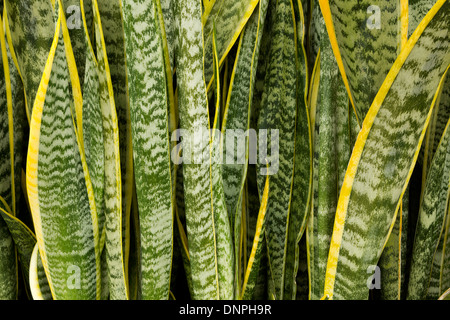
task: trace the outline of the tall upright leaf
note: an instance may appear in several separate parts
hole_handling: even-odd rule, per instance
[[[73,110],[71,109],[70,78],[66,54],[67,44],[62,34],[68,30],[60,27],[65,22],[62,11],[58,9],[59,16],[53,42],[34,106],[31,120],[30,139],[27,162],[27,189],[41,257],[54,299],[96,299],[100,293],[100,260],[97,219],[91,182],[75,125]]]
[[[142,299],[168,299],[169,295],[170,274],[172,259],[173,215],[171,175],[171,163],[169,145],[167,93],[161,32],[157,15],[157,9],[154,0],[150,0],[140,3],[142,10],[138,12],[134,11],[138,1],[123,1],[123,5],[130,101],[137,199],[141,232]]]
[[[203,62],[204,57],[202,25],[201,17],[202,11],[201,2],[193,0],[183,0],[178,3],[177,23],[178,35],[178,44],[176,56],[180,125],[191,137],[183,136],[183,176],[185,211],[193,291],[193,299],[219,299],[219,288],[217,268],[216,239],[214,219],[211,202],[210,167],[210,155],[209,144],[204,142],[204,137],[209,135],[209,123],[207,97]]]
[[[433,263],[434,256],[438,248],[439,241],[444,230],[448,201],[448,194],[450,182],[450,133],[447,125],[436,153],[433,158],[427,178],[425,189],[420,209],[413,247],[410,276],[408,286],[408,299],[424,299],[426,296]]]
[[[10,28],[14,54],[17,58],[18,68],[23,78],[23,82],[26,93],[27,114],[29,121],[31,117],[31,112],[41,79],[53,38],[55,28],[53,16],[53,10],[51,2],[46,0],[41,0],[29,2],[8,0],[5,3],[8,19],[8,24]]]
[[[259,136],[259,153],[258,180],[260,195],[266,174],[271,175],[271,187],[269,192],[268,209],[268,217],[266,235],[271,274],[269,294],[270,298],[283,299],[284,278],[287,238],[294,168],[295,138],[295,123],[297,111],[297,82],[296,39],[295,20],[292,1],[287,0],[276,2],[276,17],[272,26],[272,40],[269,53],[269,63],[265,78],[264,91],[262,95],[258,124]],[[271,168],[265,168],[261,156],[264,152]]]
[[[214,2],[211,12],[204,23],[205,55],[205,79],[208,89],[211,85],[212,81],[211,81],[214,74],[213,67],[212,40],[212,33],[214,24],[217,31],[217,40],[216,38],[218,57],[219,55],[219,64],[221,65],[232,46],[238,39],[239,35],[251,16],[259,0],[234,0],[230,1],[222,0],[218,0]]]
[[[311,272],[310,276],[311,284],[311,299],[320,299],[323,295],[326,267],[338,197],[350,156],[351,149],[348,126],[348,106],[349,102],[345,87],[337,65],[325,27],[325,23],[322,17],[322,30],[318,30],[320,41],[319,61],[320,67],[318,90],[318,95],[314,110],[314,143],[314,174],[317,179],[315,183],[311,210],[310,235],[309,239],[310,245],[315,247],[310,249],[310,256]]]
[[[362,123],[369,108],[398,54],[402,40],[402,24],[406,20],[401,18],[405,8],[400,1],[379,0],[373,1],[366,0],[362,1],[348,1],[340,0],[336,1],[320,0],[319,2],[323,13],[334,52],[336,57],[353,106],[360,124]]]
[[[365,120],[354,149],[340,195],[328,261],[325,285],[325,296],[338,299],[364,299],[368,298],[367,274],[377,263],[395,221],[395,217],[415,164],[430,116],[434,106],[437,89],[442,81],[442,77],[450,62],[449,45],[449,16],[450,4],[446,1],[438,1],[421,23],[407,43],[393,66],[375,99]]]
[[[122,189],[118,117],[116,108],[114,92],[108,59],[105,39],[103,33],[103,28],[97,1],[92,1],[94,16],[95,44],[97,56],[99,79],[100,101],[103,119],[102,123],[104,135],[105,169],[105,189],[106,243],[108,270],[111,299],[128,299],[128,287],[125,269],[125,255],[123,243],[123,219],[122,196]]]

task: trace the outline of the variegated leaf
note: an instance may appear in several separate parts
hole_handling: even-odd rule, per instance
[[[408,189],[405,193],[393,228],[379,261],[380,272],[381,276],[380,280],[381,298],[384,300],[400,300],[404,298],[405,294],[405,290],[407,250],[406,244],[407,245],[409,207],[409,202]]]
[[[43,73],[47,58],[52,42],[55,28],[53,16],[54,16],[51,2],[47,0],[41,0],[29,2],[21,1],[10,1],[5,1],[12,44],[14,49],[14,55],[17,59],[18,67],[22,76],[26,94],[27,114],[29,121],[31,116],[31,111]]]
[[[73,97],[70,93],[70,76],[66,53],[68,43],[63,38],[65,23],[62,13],[58,8],[59,15],[55,35],[33,109],[30,132],[30,141],[27,162],[27,189],[39,248],[42,260],[54,299],[94,299],[100,296],[100,280],[99,276],[100,262],[97,219],[92,187],[75,125],[74,116],[71,106]]]
[[[408,291],[407,298],[414,300],[423,299],[426,297],[429,281],[434,259],[445,223],[447,210],[450,181],[450,131],[447,125],[438,148],[431,164],[427,177],[424,194],[422,200],[415,234],[414,245],[411,260],[411,268],[408,285]]]
[[[226,56],[236,41],[259,1],[260,0],[217,0],[214,3],[210,13],[204,22],[205,58],[205,79],[208,89],[209,89],[212,83],[212,79],[214,74],[213,66],[212,41],[212,33],[214,24],[217,31],[217,36],[216,40],[219,59],[219,64],[222,64]]]
[[[169,293],[172,256],[172,240],[173,216],[170,148],[168,126],[168,104],[161,30],[158,18],[156,5],[154,0],[143,1],[124,1],[123,4],[125,37],[126,43],[128,81],[130,100],[133,146],[137,198],[141,235],[142,299],[169,299]],[[135,11],[138,6],[141,10]]]
[[[82,118],[82,129],[83,133],[81,138],[83,143],[87,166],[89,171],[94,193],[100,239],[100,248],[104,248],[105,228],[105,199],[104,195],[105,183],[105,152],[103,126],[99,125],[103,120],[100,102],[100,90],[98,66],[96,58],[90,39],[86,14],[88,4],[81,0],[80,3],[83,22],[84,38],[84,47],[86,60],[85,63],[85,71],[82,89],[83,93]]]
[[[340,299],[367,299],[369,290],[367,283],[368,274],[376,265],[395,222],[395,216],[400,205],[400,200],[406,189],[434,106],[437,89],[442,82],[442,77],[450,62],[449,39],[449,17],[450,4],[445,1],[438,1],[421,23],[398,57],[370,108],[355,146],[340,195],[328,261],[325,285],[325,297]]]
[[[44,268],[41,260],[37,242],[33,249],[32,254],[30,260],[30,271],[29,275],[31,292],[32,298],[35,300],[53,300],[52,295],[49,284],[46,277]]]
[[[284,292],[283,298],[286,300],[295,300],[297,287],[295,283],[299,266],[299,243],[305,231],[309,210],[311,196],[312,182],[312,153],[311,126],[308,108],[307,106],[308,72],[306,51],[303,44],[305,35],[304,30],[304,16],[302,5],[300,1],[293,2],[296,21],[297,47],[297,108],[295,149],[294,178],[289,219],[288,242],[287,247]]]
[[[29,269],[32,252],[36,243],[36,238],[32,231],[21,221],[0,207],[0,216],[3,220],[6,225],[13,240],[21,263],[20,264],[22,269],[25,282],[28,287],[29,279]]]
[[[228,213],[230,217],[231,228],[234,239],[236,257],[235,262],[235,276],[237,296],[242,285],[239,280],[241,271],[246,270],[242,265],[241,260],[246,263],[246,259],[241,259],[239,247],[241,237],[245,237],[241,230],[241,221],[244,187],[247,175],[249,156],[256,156],[256,149],[250,149],[250,141],[252,147],[256,147],[255,136],[251,137],[250,126],[251,104],[253,97],[254,87],[263,29],[269,1],[264,0],[257,6],[241,36],[230,85],[227,101],[225,108],[222,127],[223,137],[223,184]],[[237,139],[237,148],[235,148],[235,139]]]
[[[243,281],[242,288],[240,288],[239,297],[240,300],[249,300],[253,297],[257,283],[257,278],[259,274],[262,255],[265,248],[264,241],[267,207],[270,187],[270,177],[267,176],[260,208],[258,214],[255,232],[253,239],[251,252],[245,272],[245,276]]]
[[[310,249],[309,259],[310,263],[311,299],[320,299],[323,295],[326,267],[337,204],[339,194],[350,157],[351,149],[348,127],[348,106],[349,102],[345,87],[338,68],[325,27],[325,23],[322,17],[321,30],[317,30],[320,41],[320,49],[318,55],[318,63],[316,67],[320,70],[318,76],[318,94],[315,105],[311,104],[311,111],[314,115],[312,126],[316,129],[313,136],[314,150],[314,176],[318,178],[314,183],[313,191],[309,233],[309,245],[315,247]],[[319,28],[320,22],[316,22]]]
[[[210,137],[210,180],[211,188],[212,208],[214,219],[214,224],[217,260],[217,268],[219,283],[219,298],[222,300],[233,300],[235,295],[234,266],[235,256],[233,250],[233,241],[229,216],[227,209],[224,191],[222,166],[223,160],[222,137],[219,133],[221,109],[220,110],[221,100],[221,87],[218,56],[216,42],[216,31],[214,27],[213,34],[214,68],[214,76],[216,87],[216,107],[214,113],[214,120]]]
[[[371,104],[396,58],[401,49],[402,37],[406,39],[405,29],[407,25],[406,13],[404,11],[407,6],[401,1],[378,0],[350,1],[339,0],[335,1],[319,0],[320,6],[323,13],[334,52],[359,123],[362,123]]]
[[[408,0],[408,37],[410,37],[421,21],[432,7],[437,1],[435,0]]]
[[[16,300],[18,297],[17,265],[16,261],[16,253],[13,240],[6,223],[0,216],[0,300]]]
[[[203,37],[201,16],[202,12],[201,3],[194,0],[183,0],[178,2],[177,22],[178,38],[178,44],[176,56],[180,126],[188,135],[183,137],[183,174],[184,196],[186,223],[192,281],[193,299],[219,299],[219,288],[217,268],[216,242],[214,220],[211,203],[210,158],[210,151],[209,144],[205,144],[203,138],[209,135],[209,123],[207,98],[203,64]]]
[[[125,270],[125,255],[123,243],[123,220],[121,166],[120,157],[118,116],[116,108],[114,92],[105,39],[103,33],[103,28],[97,1],[92,1],[94,17],[95,41],[95,45],[97,56],[97,64],[99,76],[99,84],[100,102],[103,121],[102,121],[104,137],[105,173],[105,189],[106,242],[109,282],[111,299],[116,300],[116,299],[123,300],[128,299],[128,287]]]
[[[277,1],[275,19],[272,26],[272,36],[269,54],[269,62],[265,78],[264,90],[262,97],[258,122],[259,138],[259,153],[258,180],[260,195],[262,190],[266,175],[271,175],[271,187],[269,192],[268,209],[268,219],[266,229],[266,239],[268,247],[268,255],[271,266],[272,275],[269,281],[269,297],[276,299],[283,299],[284,278],[286,258],[287,235],[289,222],[289,216],[294,170],[295,138],[295,132],[297,109],[297,82],[296,39],[295,20],[292,1]],[[268,160],[270,168],[265,168],[263,155]]]
[[[130,242],[130,221],[132,194],[133,174],[133,168],[131,134],[130,109],[127,88],[127,75],[126,70],[124,34],[121,5],[121,1],[100,0],[98,2],[99,14],[101,18],[103,33],[113,89],[115,106],[117,114],[119,133],[120,162],[122,185],[122,231],[125,273],[127,268]]]

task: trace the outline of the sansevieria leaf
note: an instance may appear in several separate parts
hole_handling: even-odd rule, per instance
[[[173,215],[170,148],[168,126],[168,105],[162,39],[155,1],[149,0],[139,3],[142,10],[138,12],[134,11],[139,2],[124,0],[123,5],[127,60],[134,158],[134,166],[136,181],[137,200],[141,233],[142,299],[169,299],[170,275],[172,259]]]
[[[238,279],[243,268],[241,263],[242,257],[239,251],[240,238],[245,236],[241,230],[242,207],[244,199],[244,190],[250,154],[253,160],[251,164],[256,164],[253,158],[256,154],[256,135],[251,136],[250,127],[251,105],[253,97],[261,41],[269,0],[262,0],[253,13],[242,33],[231,78],[227,101],[225,108],[222,127],[223,137],[223,158],[224,164],[222,168],[224,192],[232,231],[234,235],[235,253],[237,257],[235,261],[235,271],[236,291],[242,286]],[[237,138],[237,148],[234,147]],[[250,150],[250,142],[253,149]]]
[[[266,175],[271,175],[271,187],[269,191],[268,210],[268,217],[266,229],[266,237],[270,270],[269,290],[268,294],[271,299],[283,299],[284,277],[286,258],[287,237],[294,168],[295,134],[297,107],[297,69],[295,17],[292,1],[277,1],[275,11],[275,19],[272,26],[272,36],[269,54],[269,58],[262,97],[258,122],[259,138],[259,149],[258,184],[261,195]],[[270,168],[265,168],[261,154],[267,158]]]
[[[209,88],[211,85],[211,81],[214,74],[213,68],[212,37],[213,26],[215,26],[217,33],[216,41],[217,47],[217,52],[219,59],[219,64],[221,65],[230,49],[237,40],[242,30],[243,29],[259,1],[260,0],[216,0],[211,8],[211,12],[204,23],[205,57],[205,80]]]
[[[402,39],[402,26],[405,22],[404,15],[405,6],[402,1],[379,0],[375,1],[337,1],[319,0],[320,6],[323,13],[334,52],[336,57],[353,106],[360,124],[362,123],[371,104],[396,58],[399,52]]]
[[[344,84],[337,65],[326,30],[323,18],[317,22],[316,28],[321,28],[316,31],[320,40],[320,49],[318,53],[318,60],[316,68],[320,71],[314,76],[318,78],[317,97],[310,97],[314,103],[310,105],[314,121],[313,125],[315,131],[313,135],[314,149],[314,176],[317,177],[314,182],[311,212],[308,230],[311,291],[311,299],[320,299],[323,295],[325,275],[329,248],[338,198],[349,159],[351,147],[349,137],[348,116],[348,109],[349,101]]]
[[[209,143],[210,147],[210,178],[212,203],[212,207],[214,219],[214,228],[216,236],[216,244],[218,269],[219,287],[219,298],[222,300],[230,300],[234,299],[234,275],[234,265],[233,242],[229,216],[227,209],[224,191],[223,177],[222,168],[223,168],[221,159],[223,154],[221,135],[219,135],[219,120],[221,112],[221,85],[219,69],[219,62],[217,53],[216,38],[216,31],[214,27],[213,34],[214,68],[214,77],[216,85],[216,107],[214,113],[214,119]]]
[[[286,257],[286,264],[283,299],[288,300],[295,300],[297,287],[296,282],[299,266],[299,243],[306,229],[307,220],[309,216],[309,212],[312,186],[312,153],[311,126],[309,112],[307,104],[308,80],[308,72],[306,51],[303,43],[305,36],[304,12],[300,1],[293,1],[296,22],[297,46],[297,108],[296,127],[295,150],[294,175],[293,187],[289,217],[288,241]]]
[[[120,154],[118,117],[115,105],[115,99],[108,58],[107,51],[100,14],[97,1],[92,1],[94,18],[95,47],[97,55],[97,64],[99,76],[99,82],[100,104],[102,112],[102,121],[104,137],[105,167],[105,191],[106,242],[108,274],[111,297],[114,300],[118,299],[123,300],[128,299],[128,286],[124,263],[125,257],[123,242],[123,219],[122,196],[122,184]]]
[[[203,63],[204,55],[202,25],[201,16],[202,10],[200,1],[190,0],[183,0],[178,2],[177,22],[178,36],[178,44],[176,56],[180,126],[184,130],[187,136],[183,136],[183,180],[186,223],[193,291],[193,299],[219,299],[219,288],[217,268],[216,239],[214,220],[211,201],[210,166],[210,149],[204,138],[209,136],[209,127],[207,97]]]
[[[91,182],[75,125],[75,116],[71,107],[73,97],[70,93],[70,77],[66,53],[68,43],[63,40],[63,33],[67,31],[62,11],[58,9],[59,16],[53,41],[32,113],[30,133],[30,141],[27,162],[27,190],[40,253],[52,294],[54,299],[97,299],[100,293],[100,260],[97,219]]]
[[[256,285],[257,285],[257,278],[260,271],[260,268],[262,253],[264,249],[264,239],[266,220],[267,207],[270,185],[270,176],[267,176],[260,208],[257,218],[255,233],[252,245],[252,249],[250,255],[247,267],[245,271],[245,275],[239,297],[242,300],[249,300],[253,297]]]
[[[438,244],[444,229],[447,211],[450,173],[450,131],[447,125],[438,148],[431,164],[427,177],[424,194],[421,205],[415,234],[414,245],[411,259],[411,268],[408,286],[408,299],[425,299],[429,283],[430,273],[432,268],[434,255],[438,249]]]
[[[340,195],[329,254],[325,284],[325,296],[329,298],[342,299],[368,299],[369,288],[367,284],[368,274],[375,268],[393,226],[400,205],[400,201],[405,191],[417,158],[434,105],[437,89],[450,62],[449,45],[449,16],[450,4],[446,1],[438,1],[422,21],[398,57],[372,104],[356,142]]]
[[[14,53],[17,59],[18,67],[23,79],[26,95],[27,111],[27,115],[30,120],[31,112],[36,96],[53,38],[55,27],[53,16],[52,1],[44,0],[30,2],[18,1],[5,1],[5,5]]]
[[[130,223],[133,177],[133,169],[131,133],[130,110],[127,87],[127,79],[125,55],[124,33],[122,19],[121,1],[97,1],[102,24],[102,28],[108,62],[113,90],[114,98],[114,104],[116,109],[119,132],[119,148],[122,186],[122,231],[125,273],[127,269],[130,241]]]

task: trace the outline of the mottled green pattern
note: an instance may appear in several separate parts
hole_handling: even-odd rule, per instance
[[[99,0],[98,5],[101,19],[106,50],[114,94],[114,101],[117,114],[119,133],[120,161],[122,185],[122,228],[123,244],[125,255],[124,265],[126,265],[128,257],[131,206],[133,177],[131,133],[130,112],[129,100],[127,94],[127,80],[125,54],[124,32],[123,28],[121,6],[120,0]]]
[[[266,229],[266,236],[269,258],[272,268],[271,290],[268,294],[278,300],[283,298],[284,279],[289,212],[291,199],[291,191],[293,182],[295,143],[295,123],[297,111],[297,95],[296,50],[293,6],[291,1],[278,1],[276,5],[276,18],[272,26],[272,42],[270,47],[268,68],[265,77],[264,91],[262,95],[258,125],[259,130],[267,129],[267,159],[271,168],[267,170],[263,159],[259,159],[258,173],[258,183],[261,196],[262,186],[266,177],[261,172],[271,174],[271,185],[268,203],[268,219]],[[270,141],[276,136],[274,130],[279,130],[279,141],[274,144]],[[278,159],[271,153],[278,148],[279,152]],[[260,131],[258,139],[263,139]]]
[[[95,299],[99,291],[98,278],[99,257],[95,248],[96,244],[94,239],[97,226],[92,218],[89,198],[76,135],[74,128],[70,105],[69,75],[66,61],[64,44],[61,33],[52,68],[52,72],[45,99],[40,130],[38,170],[38,189],[40,220],[43,227],[43,237],[52,289],[55,299]],[[74,272],[79,275],[78,279],[71,278]],[[75,281],[79,280],[79,288]]]
[[[124,262],[125,256],[123,246],[122,230],[123,223],[121,169],[119,143],[119,129],[117,112],[115,106],[114,93],[110,74],[105,41],[103,35],[103,28],[100,17],[96,0],[93,2],[95,37],[95,45],[97,54],[99,78],[100,102],[103,119],[102,123],[104,135],[105,167],[105,185],[106,241],[107,258],[109,274],[109,282],[111,295],[111,299],[128,299],[128,287],[124,267]]]
[[[178,3],[177,23],[178,35],[178,45],[176,55],[177,74],[180,122],[180,127],[197,136],[189,155],[187,146],[190,141],[186,140],[182,156],[186,159],[192,155],[192,164],[183,162],[183,178],[186,222],[193,290],[193,299],[219,299],[219,287],[217,269],[216,240],[215,236],[214,219],[211,204],[210,161],[203,159],[195,161],[195,155],[209,155],[209,145],[202,144],[199,136],[209,129],[208,111],[205,80],[203,70],[203,40],[201,16],[201,2],[194,0],[183,0]]]
[[[31,117],[31,112],[41,78],[53,38],[55,27],[53,21],[53,9],[50,1],[46,0],[30,1],[9,1],[5,2],[7,11],[9,24],[11,32],[12,41],[20,70],[23,77],[27,98],[28,113]]]
[[[334,288],[334,299],[367,299],[368,289],[366,284],[368,267],[376,265],[388,236],[402,191],[406,189],[411,168],[415,163],[414,154],[418,148],[432,101],[442,76],[450,61],[449,47],[450,4],[446,1],[427,26],[407,58],[384,99],[371,127],[358,164],[349,199],[338,259]]]
[[[209,86],[214,73],[213,66],[212,41],[212,34],[213,26],[214,24],[217,31],[217,36],[216,40],[218,56],[220,62],[224,57],[227,50],[233,43],[233,36],[238,35],[247,19],[249,19],[251,14],[255,8],[257,1],[251,0],[217,0],[214,4],[212,11],[205,23],[204,30],[204,36],[205,42],[204,46],[205,50],[205,80],[207,85]]]
[[[6,202],[11,209],[14,216],[20,216],[21,202],[23,201],[22,188],[20,183],[21,179],[21,171],[25,160],[24,149],[27,130],[27,123],[25,111],[23,86],[20,77],[12,59],[8,45],[5,40],[7,56],[3,58],[7,59],[9,71],[9,83],[11,87],[11,106],[8,106],[4,68],[2,66],[0,74],[1,78],[0,99],[1,110],[0,115],[2,125],[0,131],[0,195]],[[14,168],[14,177],[11,176],[13,171],[11,167],[13,162]],[[9,124],[10,119],[12,119],[12,128]],[[13,143],[13,146],[10,145],[10,139]]]
[[[264,0],[257,6],[243,32],[239,50],[235,61],[233,82],[230,85],[230,91],[227,100],[227,105],[225,111],[222,130],[223,136],[224,156],[223,154],[224,163],[223,168],[225,195],[227,203],[227,210],[230,215],[231,221],[235,221],[235,216],[239,207],[239,199],[242,195],[245,180],[247,173],[248,155],[255,156],[255,149],[250,150],[248,145],[249,139],[245,139],[244,151],[241,144],[236,143],[236,139],[229,141],[227,139],[227,130],[235,130],[243,135],[250,127],[251,103],[253,99],[254,86],[256,79],[256,71],[258,64],[259,55],[263,29],[269,1]],[[233,151],[234,157],[227,160],[227,151],[230,156]]]
[[[401,39],[400,26],[400,1],[382,0],[369,0],[357,1],[338,0],[329,1],[337,40],[344,65],[359,122],[362,123],[371,104],[398,54]],[[379,16],[376,11],[379,10]]]
[[[16,263],[16,256],[13,239],[4,220],[0,216],[0,300],[16,300],[18,297],[17,268]]]
[[[409,196],[407,191],[402,200],[402,206],[399,212],[392,231],[381,256],[378,264],[380,268],[381,280],[380,278],[381,294],[381,298],[384,300],[401,300],[405,295],[405,290],[406,258],[407,260],[406,251],[409,208]]]
[[[237,294],[239,294],[239,288],[243,285],[238,280],[242,278],[238,274],[239,270],[245,271],[244,266],[238,267],[242,262],[246,263],[245,258],[239,255],[239,247],[241,236],[241,219],[243,194],[250,154],[253,158],[257,154],[255,149],[249,150],[249,137],[243,138],[245,134],[250,127],[251,103],[253,99],[253,94],[263,29],[269,1],[264,0],[257,7],[253,13],[241,36],[240,45],[235,62],[232,79],[225,109],[222,129],[223,135],[223,155],[224,163],[222,167],[223,175],[223,182],[228,214],[230,219],[236,254],[235,265],[235,277]],[[227,136],[228,132],[238,133],[236,138],[231,135]],[[252,146],[256,148],[255,141],[252,141]]]
[[[172,239],[173,219],[171,173],[171,164],[169,147],[167,95],[161,32],[157,15],[157,9],[153,0],[141,1],[128,1],[123,1],[124,19],[129,87],[136,187],[141,234],[142,299],[168,299],[172,258]]]
[[[170,63],[173,71],[175,60],[175,56],[177,41],[177,32],[175,20],[177,1],[175,0],[160,0],[161,7],[163,15],[164,24],[166,37],[168,46],[169,56]]]
[[[447,127],[443,135],[437,151],[432,162],[428,173],[423,197],[419,213],[418,223],[416,228],[409,281],[407,298],[415,300],[422,299],[426,297],[434,257],[438,247],[440,237],[444,228],[447,209],[447,203],[450,178],[450,131]]]
[[[62,2],[64,7],[71,43],[75,59],[80,81],[80,85],[83,86],[85,73],[86,56],[85,45],[85,32],[83,26],[82,15],[81,11],[80,0],[63,0]],[[90,4],[90,1],[85,1],[84,8],[86,11],[86,6]]]
[[[24,277],[27,284],[29,283],[29,268],[31,256],[33,250],[36,243],[36,239],[35,236],[27,226],[22,222],[5,211],[0,207],[0,218],[4,220],[11,236],[17,249],[18,256],[20,259]]]
[[[85,32],[85,49],[86,53],[85,72],[83,87],[83,107],[82,118],[84,151],[89,172],[94,192],[95,201],[98,220],[99,233],[102,237],[100,248],[103,248],[104,244],[105,210],[104,188],[105,182],[105,167],[103,127],[98,123],[102,123],[102,113],[100,103],[99,78],[97,64],[94,53],[90,50],[89,35]]]
[[[296,123],[295,166],[291,209],[290,210],[287,252],[285,276],[284,299],[295,300],[297,287],[296,284],[296,278],[299,266],[299,242],[303,235],[306,228],[309,208],[312,182],[312,162],[310,122],[309,114],[306,103],[307,81],[307,60],[303,43],[304,33],[304,18],[302,14],[301,1],[294,1],[294,5],[296,21],[297,35],[297,70],[298,74],[297,85],[297,116]]]
[[[420,22],[436,2],[436,0],[408,0],[408,37],[410,37],[417,27]]]
[[[320,74],[318,94],[315,112],[314,155],[314,174],[317,179],[313,196],[312,227],[310,231],[311,245],[315,247],[311,249],[310,259],[311,271],[310,275],[311,285],[311,299],[316,300],[322,298],[323,294],[325,277],[328,255],[337,203],[340,190],[350,157],[351,146],[348,137],[348,125],[345,120],[348,119],[348,97],[331,46],[325,27],[324,21],[322,16],[321,29],[316,31],[320,40]]]
[[[255,294],[255,290],[258,284],[258,279],[261,270],[260,266],[263,261],[263,253],[266,248],[265,245],[265,229],[267,218],[266,219],[268,197],[270,188],[270,177],[268,176],[265,183],[263,195],[259,212],[257,218],[255,231],[253,240],[251,244],[251,250],[250,255],[253,260],[249,261],[249,265],[246,267],[244,283],[242,289],[240,289],[239,299],[244,300],[251,300]]]

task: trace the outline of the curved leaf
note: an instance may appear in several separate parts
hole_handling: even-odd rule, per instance
[[[62,22],[62,13],[59,9],[59,16],[53,42],[32,114],[30,133],[30,141],[27,162],[27,189],[41,257],[54,299],[95,299],[100,293],[98,237],[97,219],[92,189],[87,168],[74,124],[74,115],[70,105],[73,96],[69,94],[70,78],[66,57],[66,46],[60,26]],[[76,273],[75,286],[68,286],[72,271]]]
[[[365,120],[354,149],[340,195],[328,261],[325,285],[325,295],[330,298],[343,299],[367,299],[369,290],[367,285],[368,273],[377,263],[395,221],[395,215],[400,205],[400,200],[405,191],[417,158],[429,119],[435,103],[436,90],[442,83],[441,79],[450,62],[449,45],[449,2],[439,0],[421,23],[398,57],[375,99]]]

